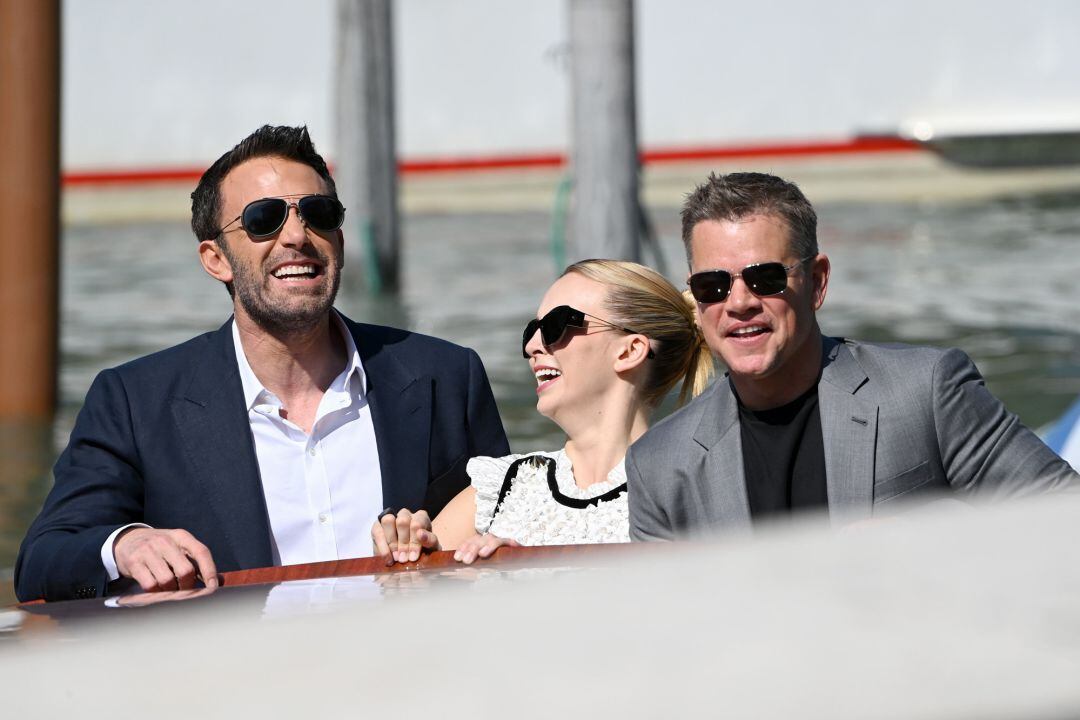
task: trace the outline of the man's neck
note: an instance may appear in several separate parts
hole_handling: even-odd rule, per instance
[[[276,395],[288,407],[300,399],[316,394],[320,397],[346,366],[345,343],[329,313],[311,327],[286,332],[270,330],[259,325],[242,311],[237,311],[234,318],[244,353],[253,372],[263,386]]]
[[[768,410],[784,406],[803,395],[818,382],[822,368],[823,338],[817,327],[789,363],[763,378],[741,377],[731,374],[731,380],[740,401],[744,407],[756,411]]]

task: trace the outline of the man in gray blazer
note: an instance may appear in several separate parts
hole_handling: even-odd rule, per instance
[[[817,247],[815,211],[796,185],[760,172],[710,176],[688,198],[682,210],[682,231],[690,268],[689,282],[705,341],[728,368],[728,374],[684,408],[659,423],[631,447],[626,458],[632,539],[669,540],[700,532],[748,528],[752,521],[805,509],[826,509],[835,526],[884,514],[906,501],[949,496],[996,499],[1080,486],[1079,476],[988,392],[973,362],[961,351],[897,345],[880,345],[823,336],[814,315],[826,297],[831,262]]]

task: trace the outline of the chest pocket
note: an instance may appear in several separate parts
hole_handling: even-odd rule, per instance
[[[875,483],[874,490],[874,504],[879,504],[902,497],[931,484],[933,477],[930,472],[929,461],[924,462],[898,474]]]

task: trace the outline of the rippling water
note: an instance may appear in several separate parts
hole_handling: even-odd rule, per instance
[[[1080,391],[1080,336],[1076,319],[1080,265],[1080,193],[1030,196],[961,204],[820,204],[820,244],[833,260],[833,276],[820,320],[826,333],[875,340],[895,340],[962,347],[974,357],[992,389],[1028,424],[1036,428],[1058,416]],[[370,299],[355,291],[359,281],[347,277],[338,306],[352,318],[398,325],[441,336],[476,349],[485,362],[514,450],[557,447],[562,441],[558,428],[534,412],[535,384],[519,351],[521,329],[555,275],[549,240],[549,214],[529,213],[420,215],[404,218],[404,291],[399,301]],[[54,436],[61,447],[92,378],[101,369],[179,342],[221,324],[231,311],[226,291],[200,270],[189,229],[181,222],[66,227],[63,240],[61,409]],[[10,569],[19,542],[51,482],[45,472],[30,478],[13,478],[0,500],[0,584],[0,601],[10,601]],[[673,279],[681,283],[685,269],[675,209],[652,209],[662,251]],[[52,458],[57,448],[39,451]]]

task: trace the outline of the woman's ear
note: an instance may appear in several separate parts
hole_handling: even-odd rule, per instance
[[[230,283],[233,279],[233,272],[230,263],[215,240],[204,240],[199,243],[198,249],[200,261],[205,271],[212,277],[224,283]]]
[[[615,361],[614,368],[615,372],[627,372],[640,366],[648,357],[651,351],[650,343],[647,337],[641,334],[633,334],[625,337],[624,341],[619,345],[620,351]]]

